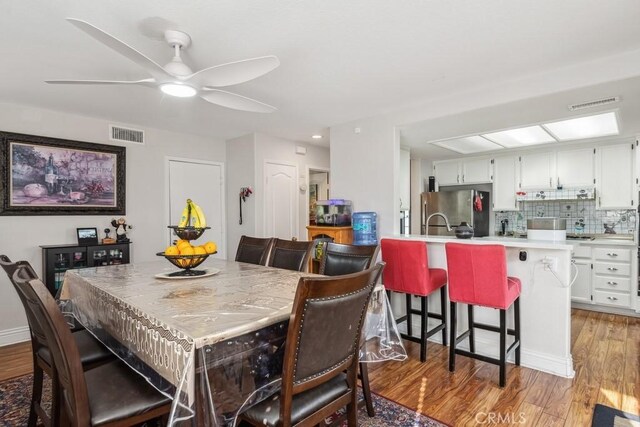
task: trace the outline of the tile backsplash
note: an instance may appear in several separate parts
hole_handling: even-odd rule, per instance
[[[517,234],[523,234],[527,232],[527,219],[538,217],[558,217],[567,219],[567,233],[578,234],[600,234],[605,232],[605,224],[619,234],[635,234],[637,210],[596,210],[596,200],[588,200],[544,201],[519,202],[520,211],[500,212],[495,212],[495,233],[499,234],[501,230],[501,221],[506,219],[508,223],[506,227],[506,233],[513,232]]]

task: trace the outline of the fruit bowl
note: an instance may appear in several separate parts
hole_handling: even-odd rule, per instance
[[[187,226],[183,227],[177,226],[167,226],[172,229],[175,235],[177,235],[180,239],[187,240],[195,240],[199,238],[203,234],[205,230],[212,228],[210,227],[199,227]]]
[[[190,255],[167,255],[163,252],[158,252],[156,256],[162,256],[174,265],[183,270],[168,274],[169,277],[184,276],[197,276],[204,275],[207,271],[196,270],[192,270],[206,260],[208,256],[213,254],[213,253]]]

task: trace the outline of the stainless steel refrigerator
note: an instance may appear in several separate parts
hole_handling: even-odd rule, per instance
[[[421,234],[426,234],[427,219],[434,213],[443,213],[447,218],[451,227],[455,228],[462,222],[466,222],[474,228],[474,237],[489,236],[490,206],[490,193],[485,191],[469,190],[429,192],[421,193]],[[433,216],[429,222],[428,235],[440,235],[455,236],[454,230],[448,232],[443,218],[439,216]]]

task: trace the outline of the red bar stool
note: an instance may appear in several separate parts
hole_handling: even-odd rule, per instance
[[[451,342],[449,358],[449,371],[455,371],[455,355],[459,354],[500,366],[499,387],[504,387],[506,380],[506,359],[515,349],[515,364],[520,366],[520,315],[519,298],[522,284],[518,278],[507,276],[505,248],[500,245],[482,245],[445,243],[448,268],[449,284]],[[497,359],[475,353],[475,345],[474,328],[500,333],[500,357]],[[492,308],[500,310],[500,327],[474,322],[473,309],[475,305]],[[456,338],[456,306],[458,302],[468,304],[468,317],[469,329]],[[507,329],[506,312],[513,303],[514,309],[514,329]],[[457,344],[469,337],[469,351],[456,348]],[[515,339],[507,350],[506,346],[507,334],[514,335]]]
[[[447,346],[446,311],[446,294],[447,272],[443,269],[429,269],[426,242],[394,239],[381,239],[382,260],[387,264],[383,274],[383,282],[386,290],[403,293],[406,295],[406,315],[396,319],[396,323],[407,322],[407,334],[401,334],[402,338],[415,342],[420,343],[420,362],[426,362],[427,339],[441,330],[443,345]],[[441,314],[428,312],[428,295],[440,288]],[[417,314],[421,316],[420,338],[412,337],[412,323],[411,314]],[[411,308],[411,298],[413,294],[421,297],[421,310]],[[428,316],[441,320],[440,324],[428,331]]]

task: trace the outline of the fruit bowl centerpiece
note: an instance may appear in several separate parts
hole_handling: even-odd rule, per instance
[[[181,220],[179,225],[175,226],[168,226],[179,239],[172,245],[166,248],[164,252],[160,252],[155,255],[162,256],[181,270],[165,275],[170,278],[189,277],[195,277],[204,275],[208,272],[204,270],[194,270],[211,255],[217,253],[217,247],[215,243],[210,241],[202,245],[196,246],[192,245],[191,241],[198,239],[205,231],[211,228],[206,226],[206,220],[201,208],[188,198],[187,205],[183,211]]]

